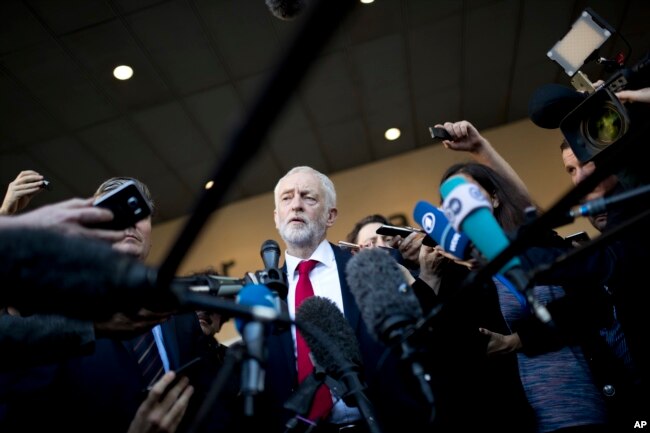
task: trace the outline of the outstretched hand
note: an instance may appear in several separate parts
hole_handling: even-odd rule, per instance
[[[171,312],[154,312],[143,308],[134,314],[116,313],[111,317],[104,321],[94,323],[96,333],[97,337],[105,337],[117,339],[129,339],[148,331],[155,326],[164,322],[169,318]]]
[[[464,120],[457,122],[446,122],[442,125],[439,124],[435,127],[443,127],[451,136],[453,140],[443,140],[442,142],[445,148],[457,151],[473,152],[478,152],[483,144],[484,146],[485,139],[469,121]]]
[[[65,201],[43,206],[29,212],[14,216],[1,217],[0,228],[24,228],[49,229],[67,235],[73,235],[93,238],[110,242],[117,242],[124,238],[124,230],[91,229],[85,225],[108,221],[114,216],[111,211],[104,208],[92,206],[93,198],[84,199],[74,198]]]
[[[491,331],[485,328],[479,328],[479,332],[489,338],[486,350],[487,355],[490,357],[519,351],[522,347],[522,344],[518,334],[516,332],[510,335],[506,335]]]
[[[168,372],[159,380],[154,385],[143,402],[139,407],[134,418],[131,423],[127,433],[171,433],[175,432],[184,416],[188,406],[190,398],[194,391],[193,387],[189,384],[187,377],[181,377],[179,381],[166,392],[167,387],[172,383],[175,377],[175,372]]]
[[[44,177],[35,171],[31,170],[25,170],[20,172],[16,178],[8,185],[7,192],[0,208],[0,215],[11,215],[24,209],[35,195],[39,193],[43,190],[44,181]]]
[[[650,103],[650,87],[634,90],[623,90],[616,93],[616,96],[623,102],[635,102]]]

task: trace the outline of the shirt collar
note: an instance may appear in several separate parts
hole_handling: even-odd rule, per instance
[[[309,258],[317,261],[326,266],[330,266],[331,263],[335,261],[334,253],[327,240],[323,240]],[[291,276],[295,275],[296,269],[299,263],[305,259],[300,258],[293,256],[286,252],[285,253],[285,260],[287,272],[287,276]]]

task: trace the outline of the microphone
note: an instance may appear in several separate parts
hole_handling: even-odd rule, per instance
[[[443,208],[451,223],[455,228],[467,234],[479,252],[489,260],[493,259],[503,251],[510,243],[505,233],[491,212],[491,204],[476,184],[469,182],[461,175],[455,175],[447,179],[440,187],[440,192],[443,199]],[[536,315],[543,323],[550,324],[552,318],[546,307],[535,298],[532,288],[529,288],[529,279],[523,270],[521,261],[518,257],[514,257],[501,268],[500,273],[507,277],[507,281],[497,275],[499,280],[511,289],[510,281],[516,286],[513,292],[518,298],[516,291],[523,293],[527,301]]]
[[[116,251],[107,243],[92,239],[66,236],[46,229],[3,229],[0,236],[0,276],[2,283],[0,290],[0,303],[13,306],[25,313],[54,313],[84,319],[96,320],[106,318],[119,311],[124,312],[135,311],[143,307],[168,311],[178,307],[178,300],[170,290],[156,288],[157,269],[149,267],[132,257]]]
[[[353,396],[355,404],[347,404],[358,407],[371,432],[380,432],[372,405],[363,391],[367,387],[362,382],[359,376],[362,365],[362,358],[356,337],[349,324],[335,303],[324,297],[312,296],[302,302],[296,313],[296,324],[300,328],[305,339],[317,364],[324,369],[327,374],[334,378],[343,382],[343,388],[339,394],[348,403],[347,396]]]
[[[264,390],[265,373],[263,368],[266,358],[265,336],[270,333],[269,327],[258,320],[246,320],[236,317],[235,324],[245,344],[246,349],[245,360],[242,367],[241,392],[244,397],[244,414],[249,417],[254,415],[253,409],[255,396]],[[244,286],[237,296],[237,303],[243,306],[256,307],[276,308],[273,292],[263,285],[256,284]]]
[[[558,129],[562,121],[568,114],[585,100],[589,95],[577,91],[570,87],[554,83],[550,83],[539,87],[534,93],[529,101],[528,110],[530,119],[538,126],[547,129]]]
[[[346,267],[346,280],[372,336],[377,340],[391,347],[400,346],[401,359],[410,365],[411,371],[418,381],[423,394],[434,412],[434,397],[425,370],[415,357],[417,351],[409,341],[409,336],[415,332],[417,322],[423,315],[419,302],[412,290],[405,280],[395,260],[384,250],[377,248],[370,248],[361,250],[352,257]]]
[[[118,312],[134,312],[143,307],[156,311],[172,311],[182,307],[208,308],[237,317],[242,317],[265,322],[292,323],[288,315],[279,313],[275,307],[238,305],[234,302],[186,290],[184,284],[158,287],[158,269],[146,266],[137,259],[114,250],[107,243],[93,239],[67,236],[47,230],[22,228],[18,229],[3,229],[0,233],[0,276],[3,282],[0,288],[0,304],[13,306],[23,313],[52,313],[85,320],[103,320]]]
[[[203,293],[215,296],[226,296],[237,295],[243,287],[249,284],[263,284],[278,293],[280,297],[286,299],[286,295],[288,291],[288,287],[286,276],[279,268],[280,248],[277,242],[273,240],[267,240],[262,245],[260,253],[264,264],[265,269],[254,273],[248,272],[244,278],[240,278],[206,274],[194,276],[180,277],[173,278],[173,284],[178,287],[182,287],[194,293]]]
[[[279,268],[279,260],[281,252],[280,248],[278,244],[275,240],[267,240],[262,244],[260,254],[262,258],[265,269],[275,268]]]
[[[175,277],[172,282],[173,286],[182,287],[194,293],[203,293],[214,296],[228,296],[237,295],[240,291],[247,283],[246,279],[215,275],[207,274],[203,275],[182,277]]]
[[[574,218],[582,216],[594,216],[600,214],[613,207],[618,205],[625,204],[630,201],[647,200],[647,196],[650,195],[650,185],[645,185],[632,190],[631,190],[609,197],[603,197],[589,201],[569,211],[568,215],[570,218]]]
[[[457,232],[453,227],[443,212],[433,205],[425,201],[419,201],[414,208],[413,215],[414,220],[421,226],[428,236],[435,240],[445,251],[452,254],[462,260],[467,260],[471,258],[470,240],[465,234]]]
[[[286,300],[288,293],[288,283],[286,275],[279,267],[279,260],[281,253],[278,243],[274,240],[266,240],[261,247],[260,255],[261,255],[265,269],[256,273],[260,283],[265,285],[273,291],[275,291],[282,300]]]
[[[273,15],[278,18],[284,20],[292,20],[301,13],[306,6],[306,0],[265,0],[267,6]]]
[[[465,233],[479,251],[490,261],[508,246],[509,240],[491,212],[492,208],[489,200],[484,195],[476,184],[470,183],[463,176],[455,175],[446,180],[440,187],[440,192],[443,199],[443,210],[455,230]],[[516,266],[521,267],[521,262],[515,257],[502,268],[501,272],[505,272]]]

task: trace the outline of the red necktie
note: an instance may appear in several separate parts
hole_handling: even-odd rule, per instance
[[[309,274],[319,261],[314,260],[301,261],[298,266],[299,276],[296,288],[295,299],[295,311],[297,311],[303,300],[314,295],[313,287],[309,278]],[[329,389],[326,385],[321,385],[316,392],[308,418],[314,420],[325,417],[330,411],[332,407],[332,398]],[[298,330],[296,331],[297,349],[298,381],[301,382],[313,372],[313,365],[309,357],[310,350],[308,346]]]

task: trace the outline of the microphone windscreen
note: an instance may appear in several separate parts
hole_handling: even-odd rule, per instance
[[[340,365],[340,356],[358,366],[362,364],[360,351],[356,337],[351,327],[335,303],[327,298],[317,296],[313,296],[303,300],[296,313],[296,320],[300,323],[308,323],[321,330],[329,341],[323,341],[316,336],[306,332],[301,333],[317,362],[328,371],[336,371]]]
[[[432,238],[447,252],[463,260],[471,259],[470,239],[466,235],[456,231],[442,211],[433,205],[425,201],[419,201],[414,208],[413,215],[414,220],[421,226],[428,236]]]
[[[302,12],[306,5],[306,0],[265,0],[266,4],[273,15],[278,18],[284,20],[292,20]]]
[[[171,292],[158,291],[155,287],[156,270],[146,266],[132,257],[114,250],[105,242],[81,237],[67,236],[52,231],[39,229],[5,229],[0,236],[0,276],[2,283],[0,290],[0,303],[13,306],[24,312],[56,313],[79,318],[101,319],[120,311],[134,311],[145,306],[144,302],[171,297]]]
[[[346,279],[358,306],[371,334],[379,341],[383,338],[389,322],[398,317],[402,320],[415,322],[422,317],[422,309],[411,288],[407,283],[396,261],[385,251],[379,248],[366,248],[361,250],[351,258],[346,267]]]
[[[272,292],[266,286],[258,284],[250,284],[243,287],[237,296],[236,300],[237,304],[251,307],[260,306],[277,309],[275,298]],[[237,317],[235,320],[235,327],[242,336],[245,326],[250,320]]]
[[[587,98],[588,94],[579,92],[570,87],[553,83],[540,86],[533,94],[529,102],[528,110],[530,119],[538,126],[547,129],[554,129],[559,128],[561,122],[567,115]]]

